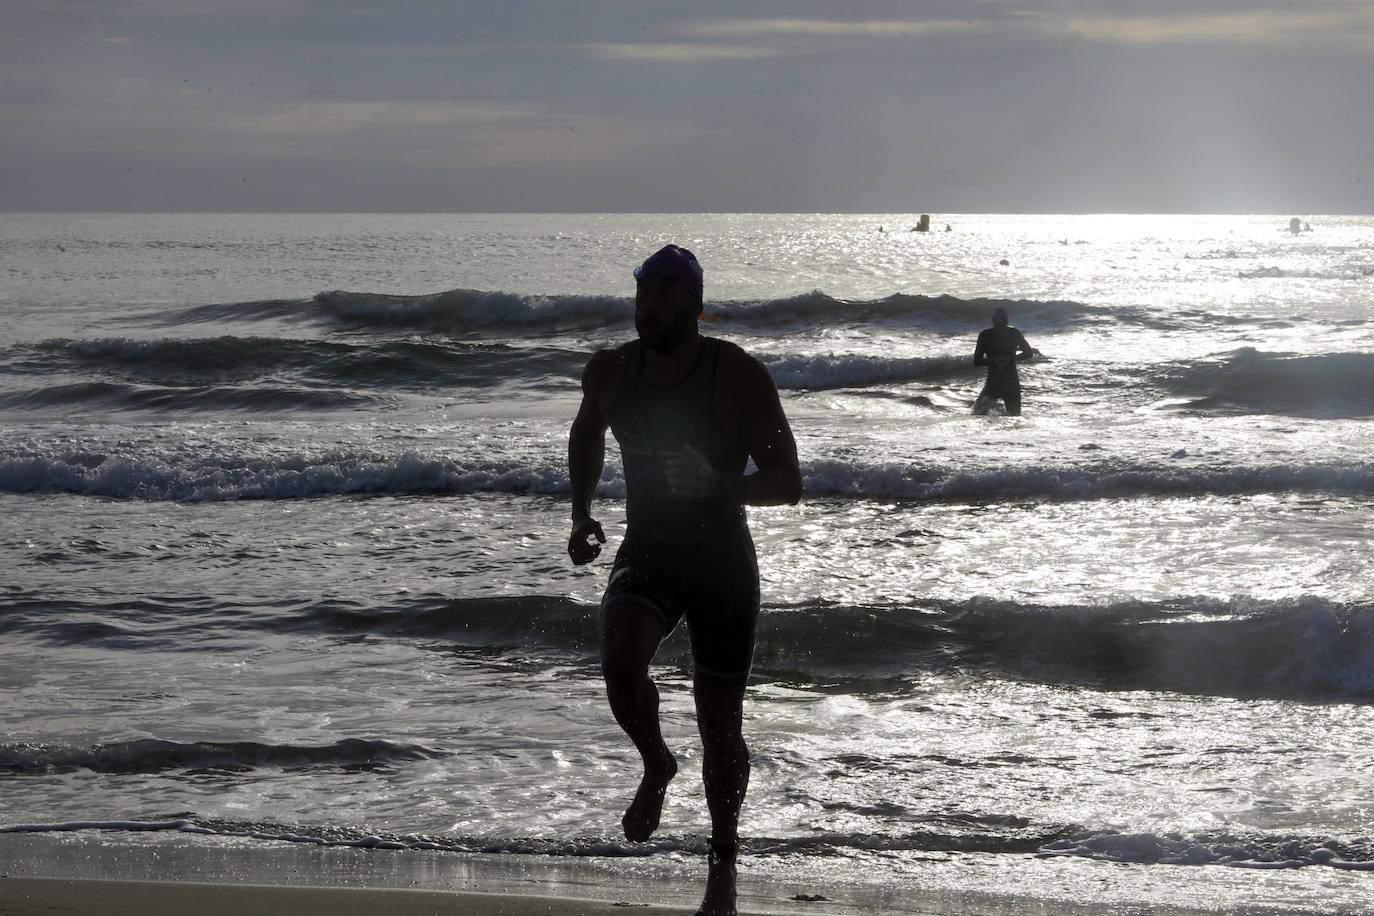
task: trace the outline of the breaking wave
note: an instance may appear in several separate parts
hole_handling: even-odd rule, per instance
[[[1374,700],[1374,607],[1311,597],[1277,600],[1196,597],[1157,601],[1126,601],[1088,605],[1039,605],[981,598],[874,606],[838,604],[821,600],[769,608],[762,616],[754,672],[759,677],[803,686],[852,682],[858,691],[888,692],[926,674],[970,674],[1117,690],[1144,690],[1254,698]],[[28,598],[3,601],[0,634],[52,644],[115,647],[178,645],[220,636],[253,639],[259,632],[302,632],[327,637],[367,635],[432,645],[443,650],[567,655],[594,669],[597,649],[591,609],[563,596],[534,596],[501,598],[417,598],[370,610],[340,601],[291,602],[279,607],[225,608],[212,601],[167,603],[150,598],[114,606]],[[253,745],[133,743],[91,753],[29,746],[0,753],[0,771],[72,766],[110,769],[130,766],[128,758],[156,758],[173,767],[298,759],[304,763],[358,763],[380,755],[424,755],[423,749],[356,744],[266,752]],[[669,641],[660,655],[663,664],[691,665],[686,642]]]
[[[1259,413],[1320,418],[1349,418],[1374,416],[1374,353],[1336,353],[1317,356],[1298,356],[1243,348],[1209,362],[1180,364],[1167,369],[1160,382],[1167,392],[1189,399],[1185,407],[1207,412],[1250,414]]]
[[[494,493],[562,496],[570,492],[567,464],[544,444],[516,443],[511,456],[455,457],[410,450],[395,454],[355,450],[309,451],[293,449],[263,451],[250,441],[207,439],[194,447],[167,449],[152,443],[16,442],[0,448],[0,493],[66,493],[110,498],[158,501],[288,500],[345,495],[452,495]],[[1374,488],[1374,462],[1347,462],[1253,465],[1188,465],[1150,461],[1016,467],[954,468],[910,462],[816,459],[801,464],[807,498],[958,502],[1025,501],[1074,501],[1162,496],[1248,495],[1266,493],[1365,494]],[[626,491],[621,468],[614,461],[605,466],[597,495],[622,500]]]

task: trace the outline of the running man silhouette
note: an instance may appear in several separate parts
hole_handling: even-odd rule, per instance
[[[973,360],[975,367],[987,366],[987,379],[974,405],[973,414],[986,415],[999,398],[1005,403],[1006,415],[1019,416],[1021,412],[1021,388],[1016,362],[1029,360],[1036,354],[1020,331],[1008,325],[1009,317],[1005,308],[998,307],[993,310],[991,318],[993,326],[980,332],[976,345]]]
[[[583,398],[568,440],[573,522],[567,551],[575,565],[587,564],[599,555],[605,536],[590,507],[604,463],[605,433],[609,427],[620,445],[626,485],[627,534],[616,555],[599,612],[602,669],[611,711],[642,757],[643,779],[621,822],[627,839],[645,842],[658,826],[667,787],[678,765],[660,733],[658,692],[648,668],[661,642],[685,619],[694,663],[693,692],[703,751],[703,782],[712,827],[706,893],[698,916],[735,915],[738,821],[749,778],[749,758],[742,732],[742,706],[754,649],[760,601],[758,571],[744,506],[797,504],[803,491],[796,445],[768,369],[736,345],[698,333],[703,298],[702,269],[690,251],[669,244],[636,268],[635,326],[639,339],[592,355],[582,376]],[[744,473],[750,457],[758,470]]]

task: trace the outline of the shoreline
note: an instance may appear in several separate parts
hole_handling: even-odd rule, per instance
[[[688,908],[512,894],[395,889],[209,884],[192,882],[0,877],[0,916],[34,916],[55,911],[83,916],[172,916],[191,913],[201,916],[291,916],[326,912],[334,916],[417,916],[421,914],[464,916],[593,916],[616,913],[629,906],[644,916],[676,916],[693,912]]]
[[[626,859],[466,854],[420,850],[404,851],[310,844],[243,842],[241,838],[78,830],[56,833],[0,832],[0,916],[34,916],[59,912],[97,916],[143,916],[147,914],[311,914],[389,916],[460,913],[475,916],[570,916],[632,912],[655,916],[694,914],[704,888],[704,858],[700,874],[665,861],[659,868],[626,871]],[[788,898],[801,892],[775,883],[755,883],[740,881],[740,916],[786,916],[802,905]],[[874,911],[870,898],[804,905],[814,916],[851,916]]]
[[[670,857],[629,861],[622,858],[470,855],[281,843],[261,844],[188,835],[151,836],[80,830],[60,833],[0,832],[0,916],[49,916],[56,912],[85,916],[238,916],[247,912],[257,916],[405,916],[463,914],[470,916],[595,916],[629,912],[655,916],[692,916],[700,900],[705,873]],[[841,863],[781,873],[758,865],[740,871],[740,916],[1045,916],[1105,916],[1128,911],[1138,916],[1309,916],[1321,911],[1295,904],[1305,895],[1300,887],[1262,889],[1255,883],[1314,877],[1168,866],[1135,866],[1089,860],[970,856],[957,858],[909,881],[865,882]],[[1025,886],[1057,885],[1058,892],[1048,897],[1024,892]],[[981,867],[1001,875],[994,883],[972,877]],[[1052,883],[1041,872],[1028,882],[1022,880],[1043,868],[1054,870]],[[1158,893],[1161,883],[1171,885],[1162,900]]]

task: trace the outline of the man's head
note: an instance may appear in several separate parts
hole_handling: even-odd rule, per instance
[[[647,348],[661,352],[672,352],[695,332],[697,316],[701,313],[703,298],[703,271],[695,257],[690,251],[675,245],[668,245],[656,252],[634,271],[636,282],[635,318],[636,330]]]
[[[993,325],[1000,327],[1004,327],[1008,325],[1009,321],[1009,316],[1007,310],[1002,307],[998,307],[993,310],[991,318]]]

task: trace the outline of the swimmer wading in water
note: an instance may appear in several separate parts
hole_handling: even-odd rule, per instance
[[[1021,387],[1016,363],[1029,360],[1036,354],[1019,330],[1009,325],[1009,317],[1006,309],[999,307],[992,311],[993,326],[980,332],[976,345],[973,360],[975,367],[987,367],[987,378],[973,408],[974,415],[986,415],[998,399],[1004,401],[1007,416],[1019,416],[1021,412]]]

